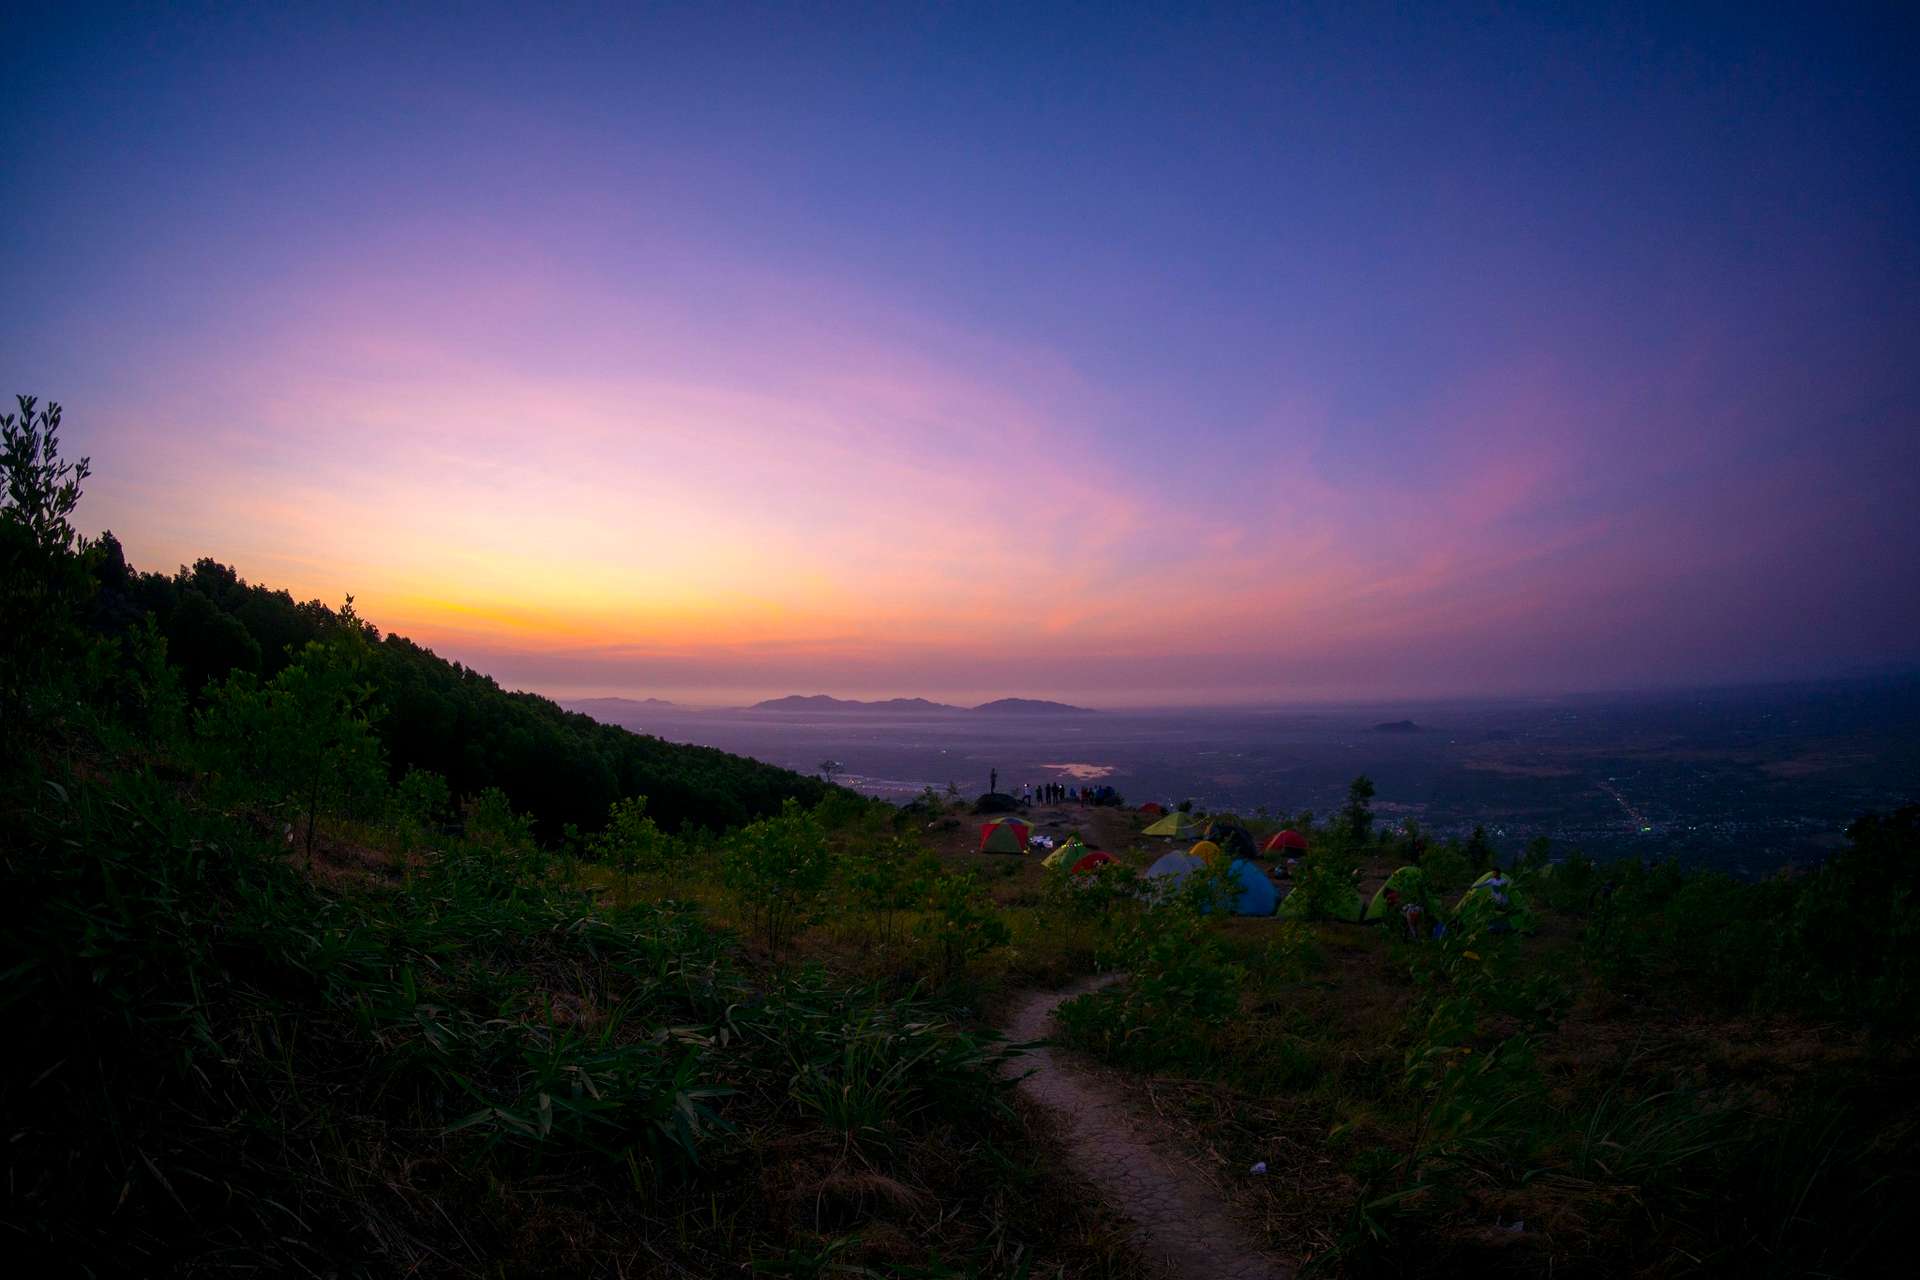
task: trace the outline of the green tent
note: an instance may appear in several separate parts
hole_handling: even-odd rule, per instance
[[[1410,934],[1420,937],[1429,936],[1434,926],[1440,923],[1440,918],[1424,874],[1417,866],[1403,866],[1392,873],[1368,905],[1364,919],[1369,922],[1398,918],[1404,921]]]
[[[1495,870],[1483,874],[1462,896],[1455,908],[1455,916],[1461,928],[1468,931],[1490,933],[1533,932],[1537,922],[1510,874]]]
[[[1145,829],[1144,834],[1150,836],[1189,838],[1197,837],[1203,829],[1200,821],[1188,813],[1176,811],[1168,814]]]
[[[1041,865],[1050,869],[1062,864],[1071,864],[1092,851],[1077,835],[1070,837],[1044,859]]]

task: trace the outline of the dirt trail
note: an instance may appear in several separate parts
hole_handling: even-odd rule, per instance
[[[1290,1269],[1261,1251],[1251,1235],[1233,1218],[1215,1190],[1171,1148],[1171,1143],[1127,1104],[1050,1047],[1040,1047],[1023,1061],[1033,1071],[1019,1086],[1030,1097],[1059,1113],[1064,1118],[1068,1158],[1076,1172],[1093,1184],[1112,1207],[1134,1223],[1136,1241],[1144,1254],[1186,1280],[1277,1280],[1291,1275]],[[1016,1005],[1006,1031],[1016,1041],[1040,1040],[1052,1034],[1053,1012],[1065,1001],[1119,980],[1117,974],[1082,981],[1059,991],[1030,993]]]

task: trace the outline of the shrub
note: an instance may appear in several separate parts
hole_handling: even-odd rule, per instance
[[[1041,892],[1041,907],[1047,914],[1083,921],[1105,922],[1119,909],[1133,908],[1139,902],[1141,891],[1140,877],[1133,869],[1117,861],[1102,864],[1088,872],[1075,874],[1067,860],[1046,869]]]
[[[1122,985],[1071,1000],[1059,1008],[1059,1021],[1070,1041],[1115,1061],[1148,1069],[1180,1062],[1199,1070],[1208,1036],[1236,1013],[1246,974],[1207,929],[1204,919],[1188,904],[1175,902],[1141,916],[1120,940],[1117,958],[1130,975]]]
[[[1355,921],[1365,905],[1354,886],[1357,860],[1344,841],[1330,835],[1298,862],[1293,874],[1294,887],[1285,904],[1289,918]]]
[[[1427,850],[1419,865],[1429,884],[1436,892],[1447,893],[1470,884],[1477,874],[1467,853],[1456,842],[1448,841]]]
[[[225,780],[227,794],[239,800],[260,799],[301,824],[306,858],[310,863],[319,816],[365,808],[377,797],[386,777],[382,748],[372,729],[379,712],[363,679],[364,649],[348,600],[342,633],[324,642],[309,642],[297,658],[263,686],[250,672],[236,672],[212,693],[197,722],[207,761]]]
[[[530,849],[534,844],[532,818],[516,812],[507,794],[499,788],[487,788],[470,802],[466,810],[465,830],[469,839],[495,849]]]
[[[790,798],[778,816],[761,820],[742,829],[729,840],[721,855],[721,879],[769,953],[776,956],[796,931],[813,922],[830,870],[825,836],[814,817]]]
[[[922,934],[934,944],[942,979],[950,983],[964,974],[971,960],[1009,942],[1010,933],[976,876],[971,873],[936,875],[929,886],[926,901],[927,910],[920,923]]]
[[[634,796],[615,802],[609,809],[607,824],[601,831],[588,838],[586,849],[590,858],[624,871],[654,871],[666,865],[672,849],[672,840],[646,812],[648,799],[644,796]]]
[[[390,820],[403,848],[411,848],[418,844],[428,832],[436,829],[449,810],[451,800],[450,791],[443,777],[429,770],[411,768],[393,790],[389,806]]]
[[[865,841],[843,859],[841,871],[847,901],[867,915],[876,940],[884,947],[892,947],[898,940],[900,914],[917,906],[925,897],[930,880],[939,874],[938,862],[914,837],[892,835]]]

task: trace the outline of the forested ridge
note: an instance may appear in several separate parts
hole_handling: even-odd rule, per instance
[[[441,774],[456,795],[472,796],[497,786],[550,837],[558,837],[569,823],[597,829],[614,801],[633,795],[648,796],[648,812],[667,830],[732,827],[777,812],[785,798],[815,804],[828,789],[816,779],[711,748],[671,743],[594,720],[536,694],[505,690],[489,676],[356,619],[369,640],[364,676],[382,712],[373,723],[395,779],[412,767]],[[341,612],[317,600],[297,602],[289,592],[246,581],[233,569],[207,557],[170,575],[129,567],[119,542],[108,532],[90,560],[96,581],[92,610],[93,624],[107,634],[131,631],[150,613],[190,700],[202,702],[208,687],[242,671],[271,681],[309,644],[337,634],[344,625]]]

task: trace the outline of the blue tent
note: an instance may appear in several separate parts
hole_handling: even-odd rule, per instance
[[[1145,874],[1151,896],[1158,898],[1173,895],[1185,883],[1193,871],[1205,865],[1202,859],[1178,852],[1165,854],[1148,867]]]
[[[1229,867],[1229,878],[1237,888],[1232,907],[1235,914],[1250,916],[1268,916],[1274,914],[1278,903],[1278,896],[1274,885],[1260,868],[1243,859],[1235,859]]]
[[[1230,864],[1228,876],[1234,887],[1232,910],[1237,915],[1265,916],[1274,914],[1278,900],[1276,889],[1261,869],[1245,860],[1237,859]],[[1150,897],[1160,900],[1177,893],[1195,871],[1205,866],[1203,859],[1186,854],[1169,853],[1154,862],[1146,871]]]

